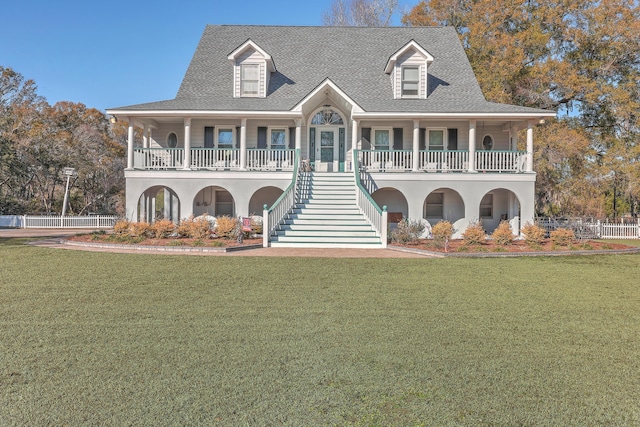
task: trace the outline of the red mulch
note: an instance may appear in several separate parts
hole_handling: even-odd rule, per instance
[[[515,253],[538,252],[566,252],[582,250],[610,250],[629,249],[634,247],[632,246],[604,241],[591,240],[579,242],[577,241],[570,245],[564,246],[556,245],[549,240],[540,245],[530,245],[523,241],[515,241],[510,245],[498,245],[494,241],[488,240],[478,245],[467,245],[461,240],[453,240],[449,242],[447,250],[442,246],[436,245],[433,240],[429,240],[425,239],[415,243],[407,243],[400,246],[437,252],[464,252],[471,253],[494,252],[508,252]]]
[[[190,247],[195,246],[194,243],[199,240],[204,243],[203,247],[214,247],[214,242],[221,242],[224,246],[217,246],[221,243],[215,243],[215,247],[227,247],[244,246],[262,244],[262,238],[243,239],[243,243],[239,243],[235,240],[228,240],[219,238],[209,239],[177,238],[168,238],[164,239],[154,238],[150,238],[135,243],[136,245],[151,246],[167,246],[176,245],[170,242],[178,241],[182,243],[180,246]],[[110,234],[101,235],[87,234],[83,234],[66,238],[69,240],[83,242],[118,244],[134,244],[130,242],[121,242],[109,239]]]

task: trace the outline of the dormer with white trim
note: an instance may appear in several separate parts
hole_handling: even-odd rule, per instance
[[[251,40],[248,40],[228,55],[228,59],[232,63],[234,71],[234,98],[251,97],[266,98],[271,73],[276,71],[275,64],[270,55]]]
[[[428,91],[428,67],[434,60],[433,56],[416,42],[413,39],[390,57],[385,68],[385,73],[389,74],[392,82],[393,93],[394,99],[426,99]]]

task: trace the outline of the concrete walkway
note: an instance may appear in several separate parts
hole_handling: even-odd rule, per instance
[[[60,242],[64,237],[93,232],[95,230],[73,229],[0,229],[0,238],[33,238],[32,245],[43,247],[100,252],[164,254],[169,255],[216,256],[234,257],[241,256],[248,256],[297,257],[351,258],[425,258],[429,256],[389,249],[358,249],[336,248],[325,249],[321,248],[259,248],[226,253],[222,252],[204,252],[182,251],[174,247],[170,253],[161,249],[155,250],[146,247],[144,251],[133,249],[94,246],[66,245]]]

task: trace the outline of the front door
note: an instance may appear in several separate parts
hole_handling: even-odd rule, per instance
[[[339,143],[338,132],[338,128],[329,128],[323,127],[316,130],[316,171],[320,171],[331,172],[338,171],[339,150],[338,141]]]

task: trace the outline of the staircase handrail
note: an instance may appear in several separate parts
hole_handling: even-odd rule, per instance
[[[265,204],[263,208],[263,247],[269,247],[269,238],[280,222],[295,205],[296,201],[296,195],[299,179],[299,175],[301,170],[300,165],[300,148],[295,149],[294,164],[291,182],[278,199],[269,207]]]
[[[370,222],[376,233],[380,238],[383,249],[387,247],[387,206],[380,208],[367,190],[362,184],[360,174],[359,154],[360,150],[353,150],[353,168],[356,187],[356,202],[358,207],[366,218]]]

